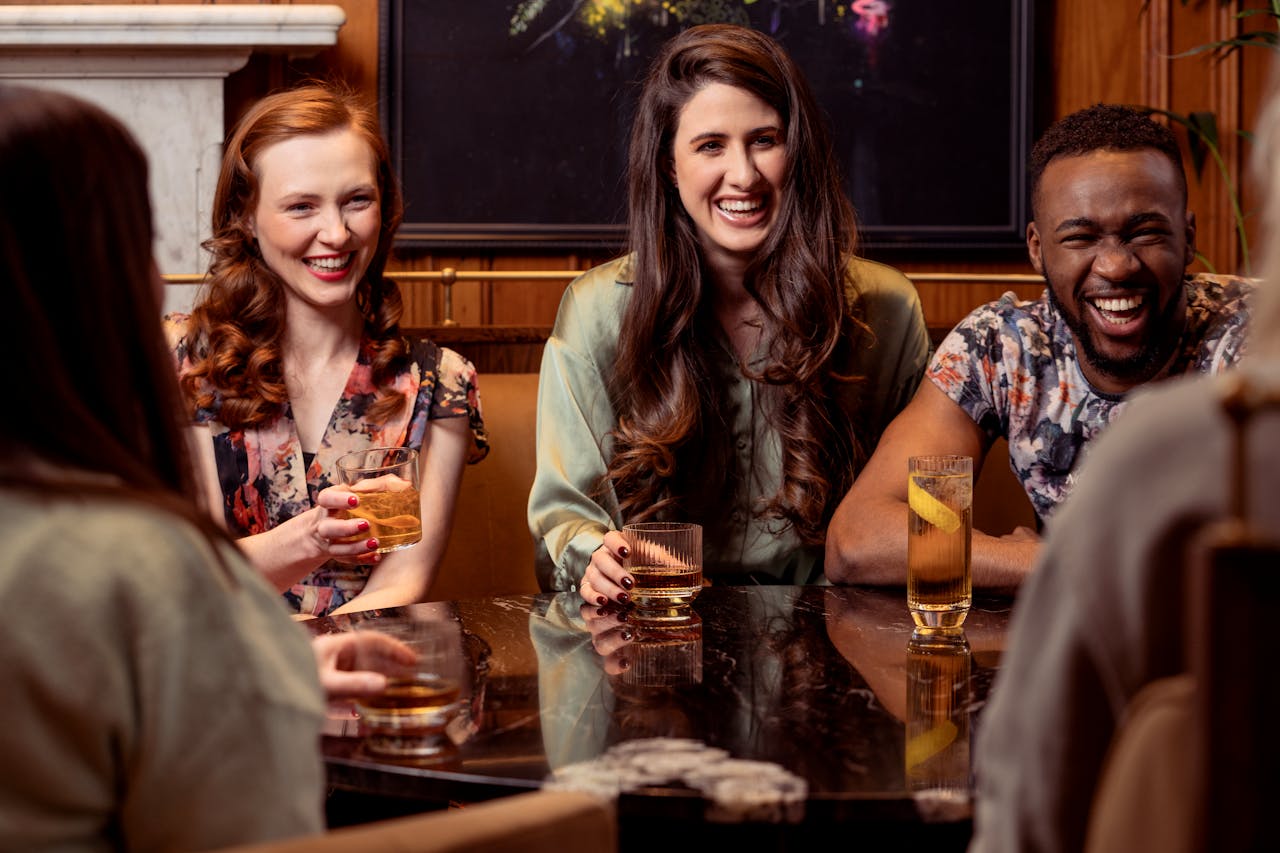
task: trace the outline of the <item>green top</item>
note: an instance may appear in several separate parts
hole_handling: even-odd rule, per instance
[[[620,258],[586,272],[567,287],[542,359],[538,396],[537,471],[529,500],[528,520],[538,548],[537,575],[543,590],[575,589],[606,532],[623,526],[613,490],[598,500],[589,495],[606,472],[617,416],[607,392],[607,380],[616,356],[619,328],[631,290],[629,258]],[[736,493],[726,495],[728,527],[704,537],[704,573],[713,579],[717,572],[754,572],[794,584],[822,582],[822,548],[801,545],[792,529],[778,521],[761,518],[754,511],[776,493],[781,481],[782,450],[778,434],[766,419],[757,383],[745,377],[726,341],[720,340],[718,363],[731,411],[726,413],[739,465]],[[872,342],[850,349],[849,363],[838,366],[841,373],[865,377],[867,382],[840,387],[840,407],[859,422],[858,434],[868,455],[889,422],[911,399],[926,365],[930,343],[916,291],[908,279],[892,267],[861,259],[852,259],[849,272],[849,300],[861,300],[864,320],[875,334]],[[764,351],[760,350],[751,365],[758,367]]]

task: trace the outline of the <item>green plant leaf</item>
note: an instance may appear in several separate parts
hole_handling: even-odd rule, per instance
[[[1202,177],[1204,164],[1210,151],[1218,151],[1220,147],[1218,131],[1215,114],[1210,111],[1198,111],[1188,114],[1189,123],[1187,128],[1191,131],[1188,135],[1189,145],[1198,180]]]

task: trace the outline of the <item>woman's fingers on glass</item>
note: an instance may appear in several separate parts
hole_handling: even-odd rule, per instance
[[[624,568],[624,563],[628,553],[627,542],[623,534],[617,531],[610,531],[605,535],[603,551],[607,552],[608,560],[602,559],[599,567],[602,573],[609,577],[612,583],[622,591],[630,590],[634,585],[634,580]],[[627,597],[624,593],[621,597],[609,596],[623,603],[627,601]],[[597,555],[604,556],[600,551],[596,551]]]
[[[412,664],[416,659],[416,654],[410,646],[393,636],[379,631],[357,631],[352,634],[355,638],[358,664],[363,664],[362,668],[378,671],[391,667]]]
[[[326,488],[317,493],[316,501],[317,505],[328,510],[345,510],[353,508],[359,505],[359,498],[350,488],[344,485],[335,485]]]

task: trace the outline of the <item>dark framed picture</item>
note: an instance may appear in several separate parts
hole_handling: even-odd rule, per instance
[[[625,215],[625,165],[629,130],[641,78],[658,47],[679,30],[700,22],[722,21],[750,25],[779,39],[803,70],[829,120],[849,195],[858,212],[864,249],[1021,249],[1027,216],[1026,155],[1037,119],[1037,47],[1045,40],[1042,0],[943,2],[935,0],[476,0],[382,0],[382,115],[407,203],[401,243],[442,249],[490,247],[579,249],[622,246]]]

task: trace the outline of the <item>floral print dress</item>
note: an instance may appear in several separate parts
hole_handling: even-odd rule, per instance
[[[364,415],[377,396],[371,373],[372,349],[368,341],[362,342],[357,360],[313,458],[306,462],[289,403],[275,421],[264,427],[230,430],[218,420],[221,398],[196,413],[196,423],[210,426],[226,525],[235,538],[262,533],[314,507],[318,492],[339,482],[335,460],[349,452],[373,446],[405,446],[420,450],[430,421],[439,418],[468,417],[472,434],[467,463],[479,462],[488,452],[475,367],[457,353],[425,339],[411,341],[411,357],[405,369],[395,378],[394,386],[409,403],[390,420],[375,424]],[[363,588],[372,567],[329,561],[283,594],[293,609],[303,614],[324,615],[357,595]],[[183,314],[165,317],[180,373],[192,363]]]
[[[1036,301],[1019,301],[1013,292],[974,310],[940,344],[925,375],[964,410],[991,440],[1003,435],[1008,441],[1011,467],[1027,493],[1042,526],[1074,487],[1086,448],[1125,408],[1126,397],[1095,391],[1082,373],[1073,337],[1046,292]],[[1187,313],[1178,353],[1169,374],[1217,373],[1236,363],[1242,354],[1248,316],[1247,301],[1254,288],[1250,281],[1224,276],[1202,274],[1186,279]]]

